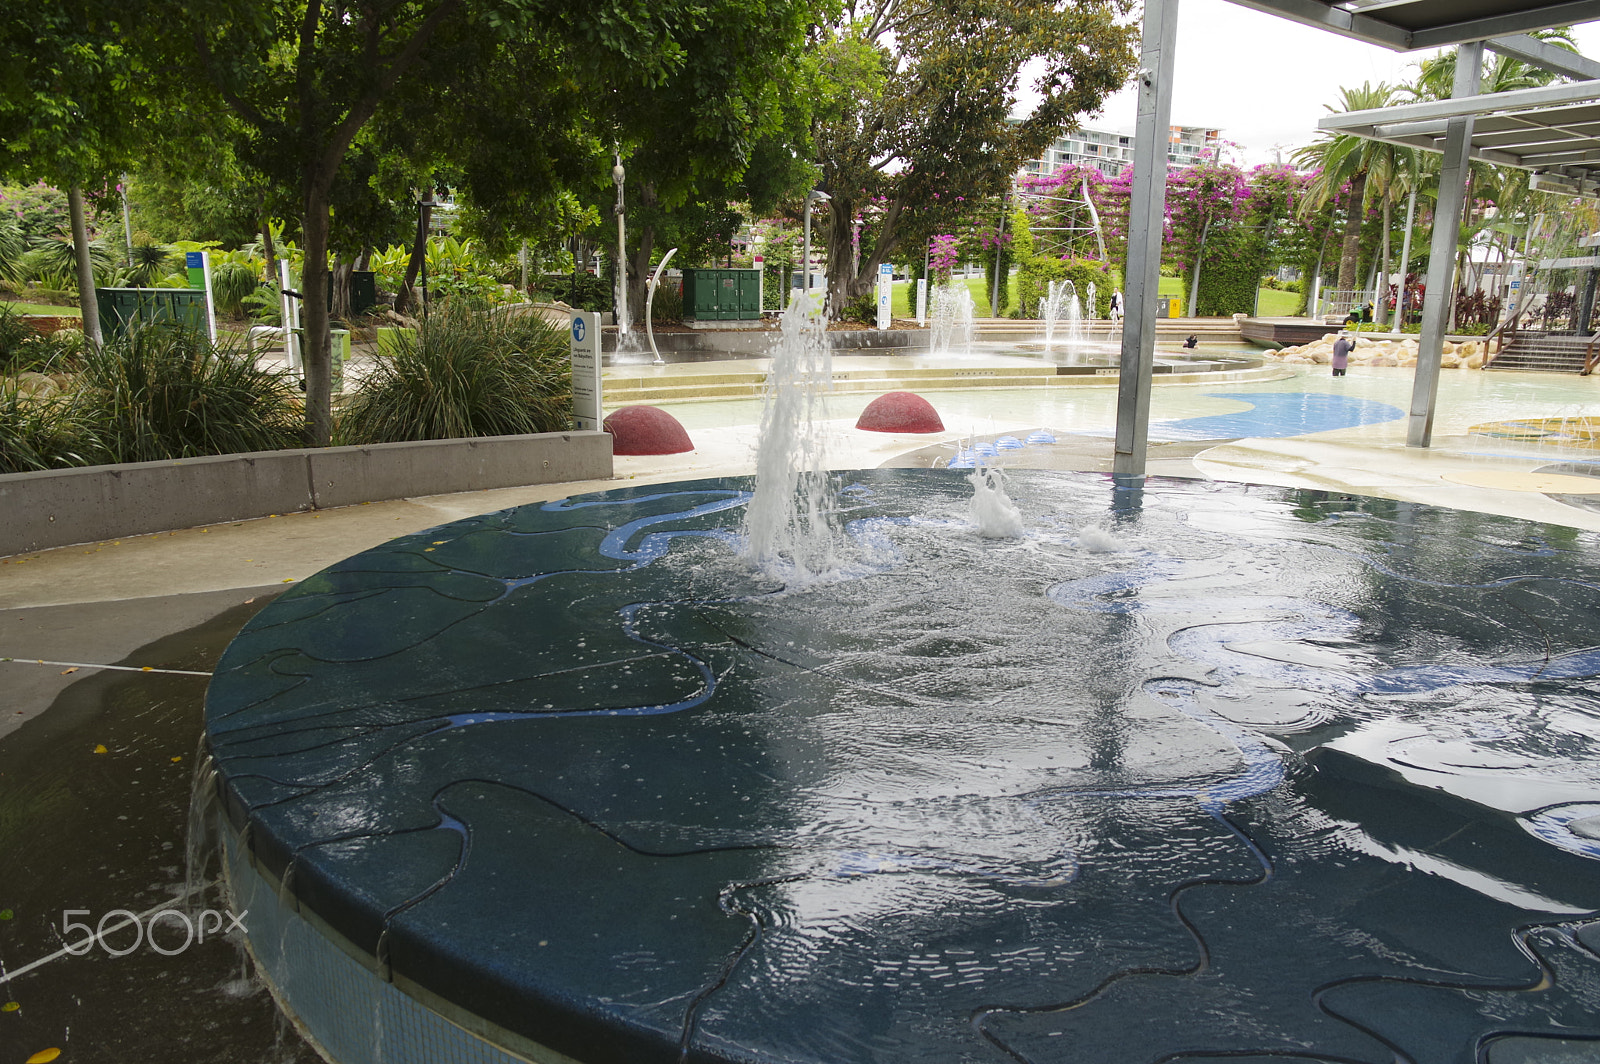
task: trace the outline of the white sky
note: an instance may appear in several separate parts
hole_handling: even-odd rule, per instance
[[[1224,139],[1242,145],[1243,165],[1274,162],[1274,148],[1281,148],[1285,161],[1293,149],[1313,141],[1317,119],[1328,113],[1324,105],[1337,103],[1340,87],[1359,87],[1363,81],[1396,83],[1414,78],[1414,63],[1437,50],[1397,53],[1241,7],[1226,0],[1181,0],[1171,123],[1220,129]],[[1125,90],[1111,97],[1100,117],[1084,116],[1085,126],[1132,133],[1137,105],[1133,92]],[[1574,28],[1581,53],[1600,60],[1600,22]]]

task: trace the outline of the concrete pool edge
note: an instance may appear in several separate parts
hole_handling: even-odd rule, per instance
[[[251,927],[243,941],[258,973],[289,1022],[325,1059],[346,1064],[584,1064],[577,1060],[489,1021],[387,967],[340,933],[256,861],[248,842],[219,816],[222,860],[231,901]],[[380,1016],[403,1023],[394,1043],[349,1028]],[[298,953],[294,972],[286,970],[286,954]]]

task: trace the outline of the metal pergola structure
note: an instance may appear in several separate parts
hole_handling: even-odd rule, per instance
[[[1527,36],[1531,31],[1600,20],[1600,0],[1230,0],[1237,5],[1397,51],[1458,47],[1452,99],[1328,116],[1318,128],[1443,152],[1444,159],[1436,216],[1447,223],[1434,225],[1416,373],[1408,424],[1408,446],[1425,447],[1430,443],[1440,361],[1455,263],[1455,238],[1463,211],[1468,161],[1474,158],[1533,171],[1537,188],[1600,197],[1600,64]],[[1145,472],[1155,313],[1167,165],[1161,142],[1169,125],[1178,0],[1146,0],[1140,65],[1126,278],[1128,315],[1122,342],[1114,473],[1141,478]],[[1508,93],[1479,95],[1479,76],[1485,47],[1580,81]]]

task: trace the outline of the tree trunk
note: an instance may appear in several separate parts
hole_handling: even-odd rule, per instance
[[[311,183],[304,196],[303,238],[304,242],[304,264],[302,274],[303,354],[306,389],[305,402],[305,441],[308,446],[321,447],[331,443],[331,360],[327,257],[331,218],[330,190]]]
[[[642,221],[634,227],[634,237],[637,242],[635,250],[630,254],[631,263],[628,298],[631,317],[642,323],[644,318],[654,245],[655,227],[652,223]],[[653,182],[639,182],[638,186],[636,216],[652,217],[657,201],[657,190]]]
[[[826,278],[829,297],[828,304],[829,318],[837,318],[846,304],[855,298],[853,265],[855,240],[853,227],[854,213],[854,200],[836,193],[831,202],[827,204],[828,213],[825,246],[827,250]],[[813,225],[817,217],[813,214]]]
[[[417,230],[404,281],[396,297],[395,308],[396,313],[404,313],[410,305],[419,270],[426,255],[426,244],[428,231],[431,224],[432,203],[423,203],[419,208],[419,218]]]
[[[1381,280],[1375,293],[1376,311],[1375,320],[1381,323],[1388,322],[1387,300],[1391,267],[1390,260],[1391,228],[1392,223],[1391,200],[1385,188],[1383,204],[1383,229],[1381,255]]]
[[[98,348],[102,342],[102,337],[84,209],[81,187],[74,183],[68,190],[69,210],[78,280],[79,299],[85,337],[92,346]]]
[[[1338,286],[1341,290],[1351,291],[1356,283],[1358,269],[1360,232],[1364,216],[1364,198],[1367,176],[1364,171],[1352,178],[1338,279]]]
[[[348,323],[351,313],[351,276],[355,264],[340,253],[336,256],[331,278],[332,290],[332,317]]]
[[[279,302],[281,307],[281,289],[275,244],[271,230],[271,219],[264,217],[260,220],[266,282],[273,292],[279,296]]]
[[[884,263],[899,245],[900,239],[897,231],[901,208],[898,200],[891,201],[879,221],[878,233],[870,252],[861,260],[855,255],[853,226],[851,222],[852,201],[836,195],[830,206],[832,213],[828,230],[828,266],[827,273],[831,304],[829,313],[836,314],[847,303],[873,291],[879,266]]]

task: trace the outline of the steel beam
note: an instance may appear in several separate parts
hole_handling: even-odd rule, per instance
[[[1558,47],[1524,34],[1486,40],[1486,47],[1493,51],[1557,74],[1581,80],[1600,79],[1600,64],[1570,50]]]
[[[1142,477],[1145,473],[1161,247],[1163,231],[1173,75],[1179,0],[1145,0],[1140,67],[1137,77],[1138,104],[1134,148],[1134,179],[1130,194],[1128,236],[1124,279],[1127,287],[1119,369],[1117,419],[1113,473],[1124,476]]]
[[[1318,131],[1353,132],[1364,127],[1467,116],[1482,117],[1486,115],[1548,108],[1600,99],[1600,79],[1559,84],[1479,96],[1476,92],[1468,97],[1453,96],[1449,99],[1332,114],[1322,117],[1317,124]]]
[[[1422,325],[1408,424],[1407,443],[1411,448],[1430,446],[1442,349],[1453,289],[1457,243],[1464,204],[1474,117],[1471,113],[1449,119],[1427,273]],[[1458,45],[1453,98],[1465,98],[1477,95],[1484,48],[1481,41]]]

